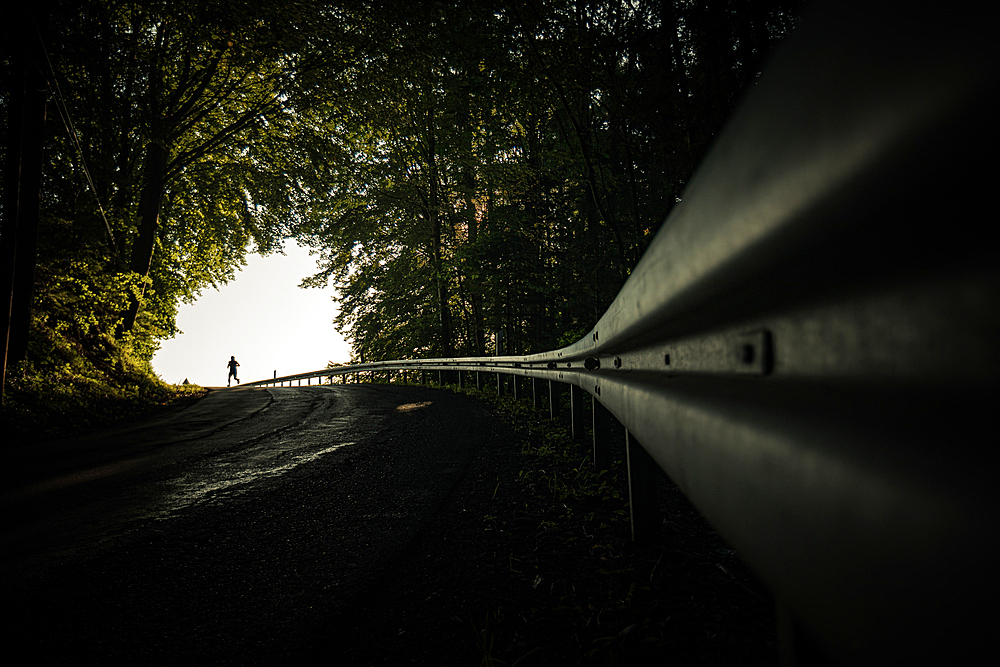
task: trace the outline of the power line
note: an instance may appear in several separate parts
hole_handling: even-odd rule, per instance
[[[45,44],[37,26],[33,24],[34,29],[42,48],[51,78],[51,85],[56,93],[55,101],[57,110],[72,143],[76,148],[83,170],[108,233],[119,267],[123,266],[123,259],[98,194],[71,117],[60,87]]]

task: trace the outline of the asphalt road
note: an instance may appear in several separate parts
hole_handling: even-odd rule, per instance
[[[466,514],[457,489],[478,489],[487,496],[502,475],[483,463],[511,448],[505,428],[475,401],[449,393],[416,387],[341,385],[317,387],[218,390],[183,410],[147,423],[71,441],[24,445],[9,452],[3,499],[4,529],[2,595],[10,617],[6,654],[21,664],[151,664],[272,664],[310,659],[338,664],[337,657],[360,651],[378,654],[378,646],[359,649],[356,644],[380,641],[365,631],[380,599],[392,595],[384,583],[422,542],[446,543],[450,525]]]

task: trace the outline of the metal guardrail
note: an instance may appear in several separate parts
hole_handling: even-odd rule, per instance
[[[389,361],[327,369],[254,383],[260,385],[368,371],[402,370],[481,371],[566,383],[592,394],[599,420],[608,411],[627,427],[633,521],[642,530],[644,461],[648,456],[664,470],[773,591],[780,609],[784,660],[797,664],[902,664],[916,657],[961,663],[987,647],[993,628],[987,605],[996,596],[997,512],[995,399],[1000,372],[1000,287],[996,243],[980,235],[984,220],[996,225],[994,204],[998,54],[986,25],[957,14],[909,8],[907,15],[834,3],[813,8],[754,85],[616,300],[587,337],[561,350],[525,356]]]

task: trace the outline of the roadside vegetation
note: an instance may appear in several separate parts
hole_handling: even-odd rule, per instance
[[[500,535],[509,548],[508,573],[518,586],[498,593],[495,606],[478,610],[469,617],[469,642],[475,645],[484,665],[545,664],[556,655],[562,664],[613,665],[654,664],[669,656],[678,664],[776,664],[777,642],[773,600],[736,553],[713,529],[665,474],[658,479],[663,531],[647,547],[635,547],[630,536],[627,471],[624,460],[624,430],[613,435],[611,469],[598,472],[591,463],[590,435],[575,442],[563,420],[553,420],[535,410],[530,401],[498,394],[493,386],[483,390],[446,383],[443,388],[475,397],[493,406],[518,435],[523,463],[513,492],[502,498],[501,488],[493,489],[494,502],[482,518],[483,530]]]
[[[52,2],[47,31],[9,21],[2,36],[43,35],[46,65],[40,71],[52,118],[29,137],[12,121],[13,91],[0,100],[4,148],[24,138],[40,145],[41,192],[30,272],[17,265],[0,427],[5,434],[38,438],[67,436],[136,419],[205,390],[164,384],[149,365],[160,342],[175,335],[178,306],[233,278],[249,253],[272,253],[291,237],[317,251],[317,271],[303,285],[339,290],[341,313],[333,324],[351,342],[355,361],[534,352],[571,342],[593,325],[624,283],[767,54],[793,26],[797,0],[723,4],[698,0],[583,3],[570,1],[411,3],[197,1],[155,4],[126,0]],[[674,488],[664,515],[673,541],[639,551],[630,543],[623,457],[609,471],[593,471],[586,446],[571,441],[564,427],[532,414],[529,406],[486,391],[480,397],[495,403],[520,433],[524,461],[515,495],[482,516],[482,528],[507,541],[510,573],[527,591],[469,618],[469,632],[486,664],[511,664],[535,654],[589,656],[594,664],[640,663],[644,650],[677,642],[685,635],[716,632],[732,644],[769,642],[765,630],[734,630],[726,624],[734,612],[714,594],[734,586],[752,590],[745,569]],[[689,584],[663,579],[678,559],[695,561],[703,579]],[[17,59],[4,54],[4,90],[17,91]],[[675,655],[681,664],[705,657]],[[18,193],[6,190],[4,206]]]
[[[153,4],[131,0],[57,0],[13,17],[1,27],[0,151],[6,164],[25,163],[25,178],[3,192],[4,225],[0,234],[5,254],[3,287],[12,293],[5,369],[14,417],[41,408],[34,423],[54,428],[63,413],[82,425],[105,421],[118,401],[160,402],[168,392],[147,369],[159,342],[176,335],[177,308],[234,277],[250,253],[269,254],[291,238],[317,251],[317,270],[303,285],[337,289],[341,312],[335,322],[359,361],[537,351],[554,347],[567,332],[587,331],[610,303],[672,207],[722,124],[772,48],[794,26],[797,0],[729,4],[692,0],[593,3],[547,0],[450,3],[192,0]],[[33,145],[30,161],[7,147]]]
[[[83,282],[65,277],[47,279],[44,275],[38,284],[26,359],[8,369],[0,421],[0,428],[8,442],[31,441],[77,435],[149,416],[184,398],[203,395],[206,391],[197,385],[173,385],[165,383],[156,376],[149,361],[152,352],[144,350],[141,340],[131,336],[117,339],[109,333],[111,310],[106,306],[114,297],[114,290],[107,289],[99,295],[87,295]]]
[[[50,370],[40,370],[34,366],[16,369],[15,377],[9,379],[4,407],[0,420],[0,428],[8,442],[27,442],[80,435],[103,428],[140,420],[154,415],[185,399],[204,395],[206,390],[196,385],[170,385],[140,372],[125,372],[109,377],[67,364]]]

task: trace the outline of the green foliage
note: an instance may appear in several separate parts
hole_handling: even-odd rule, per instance
[[[194,300],[204,288],[229,281],[251,251],[266,253],[278,248],[294,222],[309,215],[314,202],[323,202],[308,148],[310,141],[328,130],[315,111],[327,97],[317,93],[320,85],[334,85],[352,42],[341,38],[342,20],[327,3],[309,0],[257,3],[232,1],[151,3],[129,0],[87,0],[54,2],[44,43],[51,68],[44,74],[50,85],[50,121],[45,125],[38,262],[27,360],[9,373],[10,415],[27,406],[49,415],[45,394],[51,394],[53,405],[77,391],[81,405],[145,399],[165,391],[149,364],[161,340],[175,335],[178,304]],[[142,304],[134,319],[132,304]]]
[[[49,124],[51,163],[46,167],[45,209],[86,228],[88,235],[115,249],[118,270],[135,261],[142,224],[156,226],[152,285],[170,298],[191,300],[204,288],[230,280],[251,249],[266,253],[278,248],[290,224],[309,205],[299,181],[311,173],[297,156],[309,133],[308,113],[315,93],[302,87],[319,64],[334,65],[343,45],[332,22],[319,27],[316,15],[325,11],[325,3],[176,2],[163,5],[117,0],[92,0],[82,3],[61,3],[53,15],[50,54],[54,84],[83,151],[80,155],[60,124]],[[84,178],[84,158],[111,227],[109,236]],[[157,145],[166,151],[161,184],[154,183],[150,149]],[[158,221],[139,210],[141,198],[160,201]]]
[[[487,353],[489,334],[504,330],[511,354],[537,352],[567,343],[566,332],[586,332],[608,306],[673,205],[744,86],[752,80],[770,46],[790,28],[795,2],[745,3],[670,2],[584,3],[557,0],[490,4],[468,1],[426,7],[397,2],[381,3],[377,21],[370,11],[357,10],[350,22],[372,36],[347,74],[352,83],[328,106],[330,137],[320,145],[330,189],[324,210],[301,220],[294,232],[319,251],[321,270],[307,284],[336,286],[344,298],[338,328],[353,342],[356,356],[370,361],[404,356],[473,355]]]
[[[53,5],[47,47],[54,119],[46,127],[42,198],[42,234],[27,375],[46,377],[68,364],[73,373],[150,373],[149,362],[160,340],[174,335],[177,306],[232,278],[250,252],[270,253],[291,235],[318,251],[320,270],[303,284],[337,287],[343,300],[336,326],[352,341],[356,359],[492,354],[492,334],[505,331],[508,353],[530,353],[561,346],[591,327],[622,285],[771,44],[790,29],[794,1],[756,3],[641,0],[619,4],[540,0],[518,3],[323,2],[319,0],[140,2],[136,0],[61,0]]]
[[[195,385],[179,386],[166,385],[141,368],[129,368],[126,354],[112,371],[105,372],[78,359],[60,364],[57,357],[43,360],[43,365],[25,361],[9,371],[1,422],[3,430],[14,442],[23,439],[28,442],[49,438],[74,436],[99,428],[138,419],[166,406],[182,397],[203,394],[204,390]]]
[[[144,310],[137,327],[125,336],[115,333],[129,295],[139,289],[141,280],[136,275],[105,270],[112,261],[100,244],[87,245],[74,238],[74,225],[62,219],[43,218],[27,360],[8,370],[3,409],[4,431],[15,436],[39,438],[71,435],[137,417],[184,394],[200,390],[194,386],[183,388],[167,386],[155,376],[149,362],[160,340],[173,332],[175,302],[146,292],[150,305]]]

